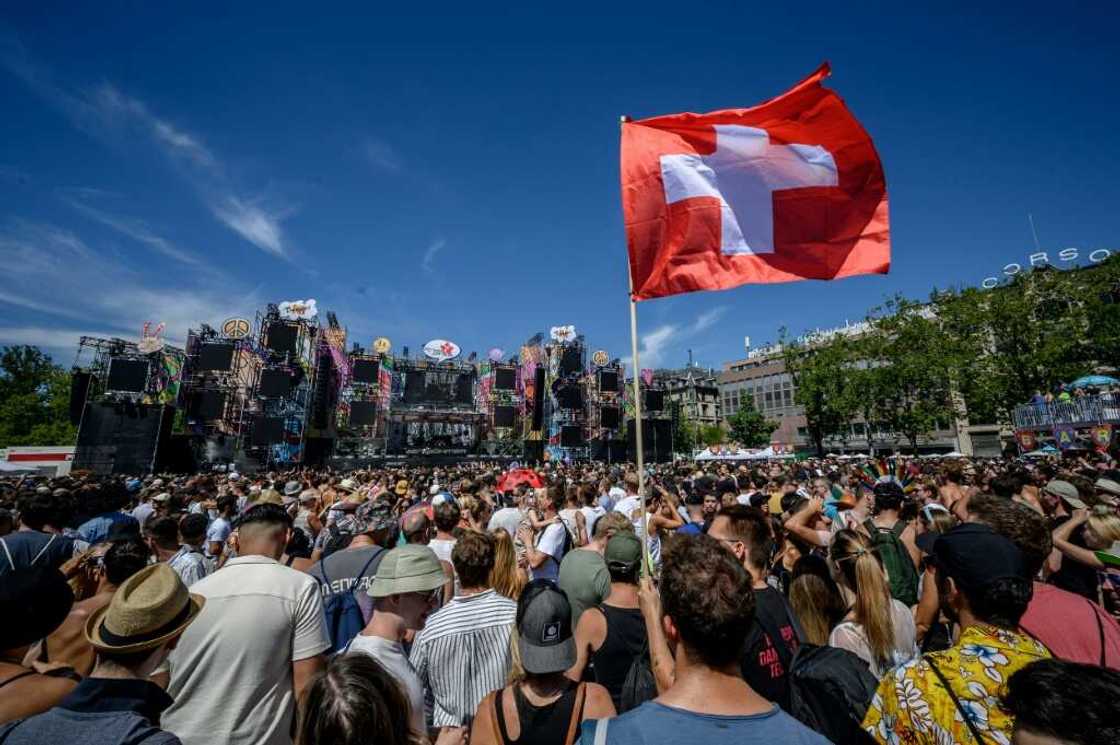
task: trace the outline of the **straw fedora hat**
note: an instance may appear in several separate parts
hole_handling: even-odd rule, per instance
[[[189,593],[177,574],[166,564],[160,563],[146,567],[122,583],[107,606],[96,612],[88,620],[85,627],[85,637],[96,650],[124,654],[140,652],[155,648],[179,635],[197,616],[206,602],[202,596]]]

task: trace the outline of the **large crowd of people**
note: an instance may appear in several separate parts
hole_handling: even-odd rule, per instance
[[[248,745],[453,745],[616,745],[745,742],[1006,745],[1117,743],[1120,739],[1120,471],[1108,453],[1041,460],[896,459],[884,468],[841,459],[706,464],[686,461],[648,466],[641,479],[633,464],[557,463],[514,469],[493,463],[396,466],[341,473],[326,470],[111,477],[88,474],[0,479],[0,743]]]

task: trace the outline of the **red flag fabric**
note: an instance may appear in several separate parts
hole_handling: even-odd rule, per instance
[[[725,289],[748,283],[772,283],[811,279],[827,280],[860,274],[887,273],[891,264],[886,186],[881,164],[870,137],[835,93],[820,84],[831,71],[827,63],[786,93],[757,106],[702,114],[684,113],[622,123],[621,168],[622,200],[629,255],[633,299],[640,300],[702,290]]]

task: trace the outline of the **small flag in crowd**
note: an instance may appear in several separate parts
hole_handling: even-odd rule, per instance
[[[888,272],[890,255],[886,184],[881,164],[870,137],[835,93],[820,84],[830,71],[827,64],[784,94],[752,108],[661,116],[622,124],[621,171],[623,212],[629,251],[633,299],[640,300],[701,290],[725,289],[748,283],[771,283]]]

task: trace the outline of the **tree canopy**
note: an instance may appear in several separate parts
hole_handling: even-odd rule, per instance
[[[69,445],[75,442],[76,430],[69,420],[70,376],[60,367],[54,364],[50,357],[34,346],[23,345],[0,348],[0,447],[27,445]]]
[[[970,422],[1007,423],[1015,406],[1027,402],[1035,391],[1047,391],[1091,372],[1113,371],[1120,357],[1120,256],[1113,256],[1096,266],[1063,272],[1046,266],[1015,275],[1006,285],[991,289],[966,288],[933,291],[927,304],[896,297],[869,312],[866,325],[858,332],[785,344],[784,359],[796,385],[795,402],[804,408],[809,436],[817,452],[823,455],[825,439],[846,439],[852,423],[862,419],[871,431],[881,428],[902,438],[913,448],[939,425],[967,418]]]

